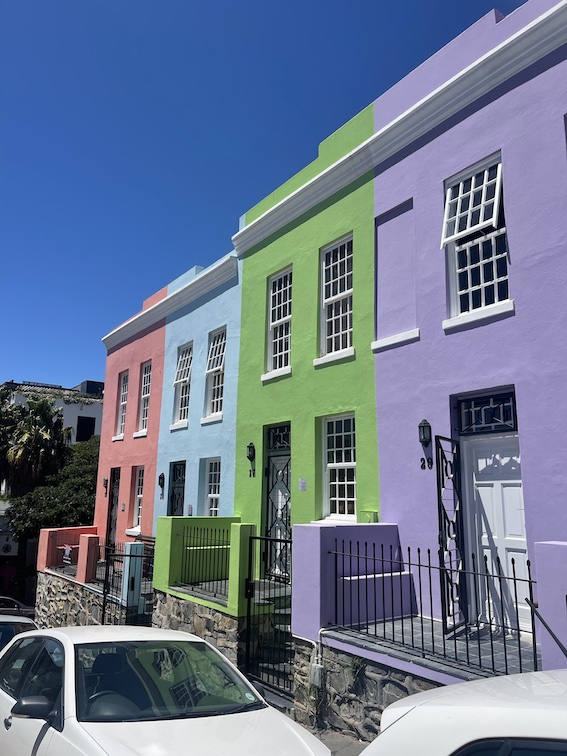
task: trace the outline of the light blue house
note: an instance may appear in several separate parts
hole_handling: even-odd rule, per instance
[[[166,317],[165,352],[159,439],[156,460],[156,489],[154,511],[154,532],[157,518],[161,516],[230,516],[234,510],[235,433],[240,327],[241,289],[239,262],[234,254],[229,254],[207,268],[194,267],[167,286],[166,300],[170,303]]]

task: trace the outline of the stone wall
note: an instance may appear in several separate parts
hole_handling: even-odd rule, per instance
[[[193,602],[189,600],[177,598],[159,591],[155,591],[155,603],[152,622],[153,626],[164,628],[182,630],[193,633],[209,642],[225,655],[234,664],[242,663],[243,655],[244,634],[243,621],[208,607]]]
[[[322,658],[317,660],[315,646],[295,638],[294,696],[294,718],[304,725],[321,728],[329,728],[351,734],[362,740],[371,741],[379,732],[381,714],[385,707],[404,696],[438,687],[435,683],[365,659],[355,655],[347,654],[323,645]],[[311,684],[311,665],[316,662],[322,664],[321,687]]]
[[[40,627],[56,627],[101,624],[103,598],[101,592],[93,588],[52,573],[38,572],[37,579],[36,598],[35,607],[36,611],[35,620]]]

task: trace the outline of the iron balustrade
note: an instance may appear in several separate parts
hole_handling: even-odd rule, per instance
[[[224,602],[228,601],[228,587],[230,552],[230,529],[216,526],[202,526],[188,525],[183,528],[180,584],[190,590],[191,594],[217,598]]]
[[[533,610],[535,581],[531,577],[530,561],[526,563],[527,577],[518,577],[516,560],[510,559],[511,575],[505,575],[499,557],[484,555],[479,561],[474,554],[456,564],[446,552],[416,549],[413,558],[410,547],[405,553],[400,549],[371,543],[336,539],[334,551],[329,552],[334,561],[334,629],[365,637],[397,651],[461,668],[472,668],[484,674],[506,674],[539,669],[540,663]]]

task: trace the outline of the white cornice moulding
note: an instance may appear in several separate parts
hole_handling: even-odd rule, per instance
[[[146,329],[180,309],[217,288],[237,275],[238,261],[234,253],[222,258],[211,266],[204,270],[187,284],[150,307],[137,314],[104,337],[102,341],[108,350]]]
[[[286,197],[232,237],[233,244],[239,256],[266,238],[348,185],[438,126],[449,118],[567,42],[567,0],[562,1],[478,59],[381,129],[352,151]]]

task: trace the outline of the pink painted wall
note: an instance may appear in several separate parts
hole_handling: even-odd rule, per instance
[[[111,468],[121,468],[116,542],[130,541],[124,530],[133,527],[135,487],[135,467],[144,465],[144,489],[141,530],[142,535],[152,535],[154,494],[156,487],[156,463],[163,378],[165,323],[163,320],[147,330],[110,350],[107,356],[104,402],[94,523],[102,540],[106,537],[107,516],[110,503],[110,488]],[[135,437],[138,427],[142,364],[152,360],[151,384],[147,436]],[[111,440],[116,435],[118,403],[119,375],[126,370],[130,371],[124,435],[122,440]],[[103,478],[109,478],[108,493],[104,493]]]

